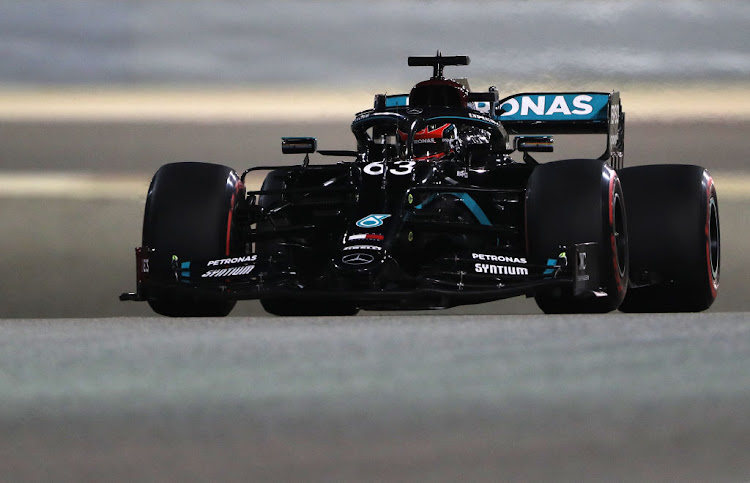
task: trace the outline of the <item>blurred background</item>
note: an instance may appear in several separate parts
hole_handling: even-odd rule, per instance
[[[538,83],[542,80],[570,85],[618,81],[618,85],[648,82],[744,81],[750,73],[747,30],[750,7],[747,1],[668,0],[663,2],[588,0],[563,3],[551,0],[504,1],[398,0],[386,1],[282,0],[275,2],[227,0],[120,0],[29,0],[22,2],[1,2],[0,13],[3,61],[0,67],[0,80],[4,85],[35,86],[85,85],[126,86],[159,85],[171,88],[181,86],[221,87],[274,86],[319,86],[324,88],[401,89],[418,76],[404,67],[405,56],[443,51],[470,53],[476,61],[464,71],[468,77],[487,83]]]
[[[26,0],[22,2],[0,1],[0,317],[58,317],[134,315],[151,313],[145,304],[120,303],[116,296],[135,287],[133,250],[140,242],[141,221],[148,180],[162,163],[190,160],[211,161],[241,169],[258,164],[298,162],[280,155],[280,135],[317,135],[321,148],[352,148],[349,124],[355,112],[370,107],[373,94],[406,92],[430,71],[406,66],[408,55],[469,54],[472,65],[445,71],[448,76],[467,77],[476,91],[495,84],[503,95],[534,89],[620,91],[627,116],[626,165],[663,162],[699,164],[708,167],[716,177],[721,207],[723,245],[722,288],[713,310],[749,310],[746,294],[750,269],[744,247],[750,225],[746,215],[749,198],[745,143],[750,124],[750,1],[679,0],[659,2],[635,0],[514,1],[388,0],[381,1],[287,0],[272,2],[228,0]],[[523,299],[452,310],[455,313],[537,312],[536,306]],[[257,313],[258,303],[240,303],[234,315]]]

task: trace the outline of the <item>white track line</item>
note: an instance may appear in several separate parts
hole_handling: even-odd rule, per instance
[[[182,89],[168,90],[149,89],[121,90],[93,87],[88,88],[8,90],[0,88],[0,121],[12,122],[69,121],[121,121],[126,122],[149,121],[175,122],[262,121],[282,121],[351,120],[356,112],[372,107],[374,91],[370,88],[333,90],[317,89],[270,88],[215,90]],[[626,87],[619,90],[628,121],[723,120],[727,121],[750,120],[750,83],[746,84],[652,85]],[[529,86],[525,91],[575,90],[586,89],[581,87],[572,88],[543,86]],[[408,91],[408,86],[400,91]]]
[[[725,199],[731,201],[750,201],[750,173],[716,172],[718,173],[711,173],[716,185],[717,195],[720,202]]]
[[[44,172],[40,173],[20,172],[0,173],[0,198],[59,199],[84,200],[105,199],[122,200],[133,199],[131,200],[145,199],[150,181],[148,177],[130,176],[108,176],[85,173],[64,173]]]
[[[0,121],[42,122],[91,121],[113,121],[132,122],[147,121],[170,122],[210,122],[291,121],[298,120],[307,121],[353,119],[354,113],[371,107],[374,97],[366,92],[349,92],[278,90],[193,91],[189,90],[144,90],[122,91],[69,89],[65,90],[18,91],[0,91]]]
[[[151,175],[110,175],[87,173],[44,172],[40,173],[24,172],[0,173],[0,199],[7,199],[12,198],[90,200],[145,200],[149,187]],[[246,180],[250,191],[259,189],[262,182],[263,173],[251,173]]]
[[[0,199],[21,199],[26,198],[35,199],[106,200],[145,200],[150,180],[150,175],[106,175],[86,173],[50,173],[13,172],[11,173],[0,173]],[[750,173],[717,172],[712,174],[716,183],[719,200],[736,201],[750,201]],[[265,173],[254,172],[246,179],[248,190],[259,190]]]

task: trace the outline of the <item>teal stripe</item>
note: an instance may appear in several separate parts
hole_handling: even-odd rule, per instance
[[[450,194],[461,200],[465,205],[482,225],[492,225],[489,219],[481,208],[476,202],[468,193],[449,192],[444,194]],[[416,209],[422,209],[424,205],[430,203],[438,194],[434,194],[429,196],[427,200],[414,207]]]
[[[476,202],[469,194],[465,193],[451,193],[462,201],[482,225],[491,225],[490,221],[479,205]]]
[[[398,107],[407,106],[408,102],[408,95],[397,95],[393,96],[386,96],[386,107]]]

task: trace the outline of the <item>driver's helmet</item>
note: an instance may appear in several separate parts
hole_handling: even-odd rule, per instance
[[[452,153],[455,153],[458,146],[458,134],[455,124],[447,123],[442,125],[430,125],[415,133],[413,144],[413,156],[415,160],[439,160]]]

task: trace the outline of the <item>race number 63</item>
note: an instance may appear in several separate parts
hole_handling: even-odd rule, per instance
[[[389,168],[389,173],[395,175],[406,175],[411,174],[416,163],[413,161],[398,161],[393,164],[396,166]],[[385,167],[383,162],[371,162],[364,167],[364,172],[369,175],[383,175]]]

